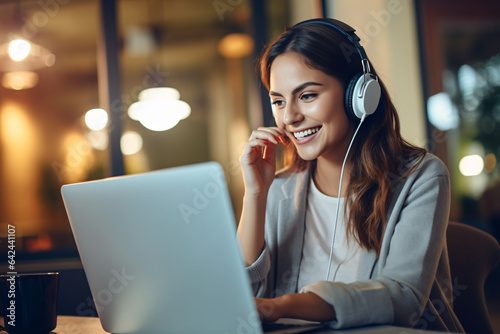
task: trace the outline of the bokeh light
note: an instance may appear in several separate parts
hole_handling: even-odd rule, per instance
[[[108,119],[108,115],[107,113],[104,109],[98,108],[94,109],[92,109],[88,111],[85,115],[85,122],[89,129],[94,130],[98,130],[105,129],[103,128],[107,125]]]
[[[29,54],[31,50],[31,44],[28,42],[22,39],[15,39],[10,42],[8,51],[9,55],[9,56],[13,61],[18,62],[24,60]]]
[[[134,154],[138,152],[142,149],[143,143],[142,137],[137,132],[133,131],[127,131],[122,135],[121,140],[121,150],[124,155],[130,155]]]
[[[484,166],[484,162],[481,156],[477,155],[470,155],[462,158],[459,163],[459,169],[462,175],[467,176],[472,176],[479,175],[483,170]]]

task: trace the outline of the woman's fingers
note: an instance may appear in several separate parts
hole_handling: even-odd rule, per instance
[[[246,164],[253,164],[257,159],[262,158],[263,153],[266,148],[266,144],[269,144],[269,142],[257,139],[253,139],[248,141],[240,158],[240,162]]]
[[[271,128],[261,127],[256,130],[253,131],[250,137],[250,140],[255,139],[266,140],[272,143],[277,145],[280,142],[282,142],[281,138],[285,135],[281,129],[275,127]]]
[[[286,136],[282,130],[276,127],[261,127],[253,131],[243,152],[241,162],[251,163],[255,162],[257,158],[262,158],[263,160],[270,161],[275,158],[276,145],[281,143],[286,144],[287,140]]]
[[[275,159],[275,154],[277,146],[268,142],[267,143],[263,152],[262,159],[270,162]]]

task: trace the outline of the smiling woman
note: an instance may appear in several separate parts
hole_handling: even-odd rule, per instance
[[[352,28],[342,22],[330,19],[316,19],[302,22],[288,29],[264,50],[260,59],[261,78],[271,97],[277,127],[259,128],[253,132],[240,159],[244,173],[245,189],[244,205],[238,232],[244,257],[262,318],[271,321],[281,317],[291,317],[328,322],[333,329],[376,324],[389,324],[412,327],[425,323],[427,329],[458,332],[463,331],[449,303],[451,290],[439,285],[451,280],[445,248],[445,234],[449,211],[449,178],[445,166],[435,156],[406,142],[401,136],[397,112],[384,85],[378,77]],[[287,149],[289,156],[286,169],[275,173],[275,152],[278,145],[289,142]],[[437,300],[441,306],[438,311],[434,305]]]

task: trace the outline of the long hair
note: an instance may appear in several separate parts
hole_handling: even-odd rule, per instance
[[[348,160],[350,179],[347,189],[344,213],[350,212],[347,218],[347,232],[364,248],[375,251],[379,255],[384,228],[387,223],[387,210],[390,203],[391,187],[392,182],[408,176],[420,163],[426,154],[426,150],[412,145],[404,140],[401,135],[398,115],[385,86],[379,79],[381,87],[381,99],[376,111],[365,120],[358,133],[351,149]],[[289,52],[295,52],[303,57],[307,65],[336,78],[342,83],[344,91],[353,77],[362,71],[361,60],[353,44],[338,32],[324,24],[308,23],[287,29],[263,50],[260,56],[258,65],[263,83],[269,91],[271,64],[280,55]],[[293,145],[288,145],[285,154],[285,164],[296,171],[306,169],[310,163],[301,159]],[[350,119],[356,127],[360,122]],[[372,65],[372,74],[376,73]]]

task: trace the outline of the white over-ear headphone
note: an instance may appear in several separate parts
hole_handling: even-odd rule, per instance
[[[381,95],[381,89],[378,81],[378,77],[371,72],[371,68],[364,49],[359,43],[360,39],[355,33],[355,29],[340,21],[332,19],[311,19],[296,24],[290,29],[307,24],[321,24],[332,28],[346,38],[356,49],[361,59],[362,70],[351,79],[346,88],[344,99],[344,104],[346,112],[349,118],[355,121],[359,121],[364,116],[372,115],[378,107]],[[274,106],[271,105],[274,118],[275,114]]]

